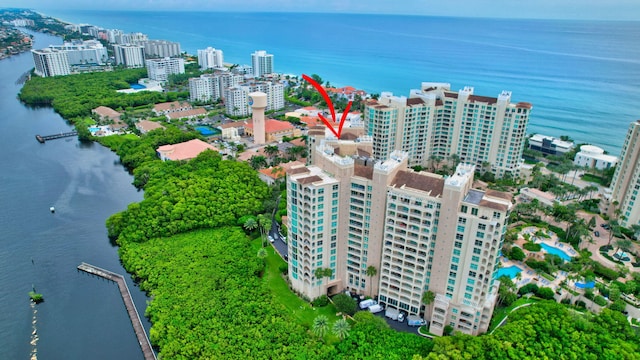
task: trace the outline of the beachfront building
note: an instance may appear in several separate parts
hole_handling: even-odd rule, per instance
[[[431,333],[442,334],[445,326],[450,325],[457,331],[474,335],[486,332],[497,297],[498,282],[494,278],[511,204],[511,194],[472,189],[474,165],[458,164],[455,174],[448,178],[424,172],[414,172],[408,166],[409,154],[396,150],[391,152],[387,160],[375,160],[364,156],[373,150],[369,136],[348,140],[339,140],[310,132],[310,138],[316,136],[311,165],[291,168],[288,172],[287,187],[289,278],[294,289],[310,298],[348,290],[355,293],[377,297],[380,303],[431,320]],[[437,299],[428,308],[421,303],[424,291],[432,291]],[[318,268],[332,270],[332,276],[325,278],[315,276]],[[377,269],[377,275],[369,277],[366,270],[371,266]]]
[[[208,47],[205,49],[197,51],[198,61],[199,67],[200,65],[200,70],[205,70],[209,69],[222,68],[224,67],[223,58],[223,51],[212,47]]]
[[[270,54],[263,50],[259,50],[252,53],[252,62],[253,74],[255,78],[260,77],[266,74],[270,74],[274,72],[274,61],[273,63],[274,55]]]
[[[619,159],[615,156],[605,154],[604,150],[602,148],[592,145],[582,145],[579,151],[574,158],[574,164],[581,167],[594,168],[592,169],[604,170],[615,166]]]
[[[98,40],[89,40],[83,41],[79,40],[75,40],[70,42],[65,42],[60,45],[50,45],[49,48],[53,50],[64,52],[67,54],[69,65],[73,66],[78,65],[92,64],[99,65],[104,65],[108,59],[107,50]]]
[[[152,80],[164,83],[168,81],[169,75],[176,74],[181,74],[185,73],[184,60],[181,58],[172,58],[167,57],[160,59],[149,59],[145,61],[148,74],[148,77]]]
[[[640,191],[640,120],[631,123],[623,144],[619,162],[617,166],[613,177],[611,189],[611,202],[618,202],[618,208],[622,215],[619,219],[621,225],[627,227],[640,223],[640,199],[638,199]],[[616,210],[612,207],[609,209],[611,214]]]
[[[181,50],[180,43],[163,40],[149,40],[142,43],[144,46],[145,51],[145,55],[150,58],[156,58],[179,57],[181,54]]]
[[[214,102],[222,98],[226,89],[236,86],[242,83],[244,79],[243,76],[227,72],[217,72],[213,74],[204,74],[197,78],[190,78],[189,83],[190,101]]]
[[[466,87],[456,92],[450,90],[450,84],[442,83],[422,83],[421,90],[411,90],[409,98],[394,96],[389,92],[382,93],[379,99],[367,102],[364,114],[364,121],[366,133],[374,138],[374,158],[383,160],[396,149],[409,153],[409,166],[429,166],[432,161],[448,161],[452,163],[462,162],[475,165],[479,168],[489,168],[496,175],[500,177],[508,174],[516,176],[522,163],[521,157],[525,142],[526,129],[532,105],[526,102],[511,103],[511,93],[505,90],[496,97],[476,96],[472,87]]]
[[[267,106],[266,111],[277,110],[284,108],[284,85],[279,82],[262,82],[248,82],[235,86],[227,88],[224,92],[225,105],[227,114],[234,116],[248,116],[251,112],[251,108],[248,99],[248,94],[254,92],[262,92],[267,94]]]
[[[38,50],[31,50],[35,66],[34,73],[39,76],[44,77],[67,75],[71,74],[71,69],[66,52],[49,48]]]
[[[139,68],[145,66],[145,60],[144,47],[139,45],[125,44],[121,45],[117,44],[113,46],[116,65],[122,65],[128,68]]]
[[[540,134],[535,134],[529,138],[529,149],[541,152],[547,155],[562,155],[572,150],[574,146],[574,143],[569,141],[564,141],[560,139]]]

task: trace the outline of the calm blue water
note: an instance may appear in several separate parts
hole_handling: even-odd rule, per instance
[[[164,39],[180,42],[183,50],[193,54],[209,45],[224,50],[225,62],[249,64],[252,51],[264,49],[273,54],[276,71],[298,75],[316,73],[335,85],[352,85],[373,93],[391,91],[398,95],[408,95],[411,88],[419,88],[422,81],[448,82],[457,90],[467,85],[475,87],[476,95],[496,96],[503,90],[513,91],[512,101],[530,101],[534,107],[528,131],[556,136],[569,135],[579,142],[590,142],[618,155],[629,124],[640,118],[640,43],[637,39],[640,32],[640,22],[628,22],[484,19],[407,16],[272,13],[150,12],[79,11],[61,9],[45,13],[70,22],[88,23],[107,28],[117,28],[129,32],[144,32],[154,39]]]
[[[34,139],[36,134],[46,135],[69,131],[70,126],[50,108],[28,108],[19,103],[16,97],[21,85],[15,84],[20,75],[34,67],[30,52],[0,61],[0,108],[7,116],[0,117],[0,262],[0,359],[29,359],[33,353],[40,359],[143,359],[142,354],[118,289],[115,284],[78,272],[75,268],[84,261],[122,274],[126,274],[120,263],[117,248],[108,241],[105,225],[106,217],[125,208],[129,203],[141,200],[143,195],[131,185],[132,178],[120,164],[116,155],[98,144],[81,144],[74,138],[54,140],[41,144]],[[140,313],[145,311],[147,298],[126,275],[133,298]],[[31,309],[28,294],[33,288],[43,294],[45,301]],[[38,33],[35,38],[36,46],[43,47],[62,40]],[[49,213],[49,206],[55,206],[56,213]]]
[[[571,260],[571,256],[570,256],[562,250],[558,248],[545,244],[547,243],[540,242],[541,247],[547,252],[551,254],[556,255],[563,259],[565,261],[569,261]]]
[[[139,90],[144,89],[146,89],[146,86],[139,84],[130,84],[130,87],[133,89]]]
[[[575,283],[575,286],[578,288],[594,288],[595,286],[595,282],[593,281],[589,281],[591,282],[583,283]]]
[[[500,268],[496,273],[495,278],[497,279],[505,275],[512,279],[516,277],[518,273],[522,272],[522,269],[517,266],[513,265],[512,266],[504,268]]]

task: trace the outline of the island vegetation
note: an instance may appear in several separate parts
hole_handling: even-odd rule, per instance
[[[44,299],[43,295],[34,291],[30,291],[29,294],[30,300],[37,304],[38,304],[44,301]]]

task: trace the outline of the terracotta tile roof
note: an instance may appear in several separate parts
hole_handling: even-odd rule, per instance
[[[164,129],[165,127],[157,122],[145,120],[141,120],[136,124],[136,128],[143,132],[148,132],[157,129],[162,128]]]
[[[304,173],[308,173],[309,171],[309,169],[305,166],[302,166],[298,167],[292,168],[287,171],[288,174],[292,175]]]
[[[320,181],[322,181],[324,180],[320,177],[316,175],[306,177],[297,179],[298,183],[302,184],[303,185],[309,184]]]
[[[216,148],[209,144],[201,140],[197,139],[194,139],[189,141],[181,143],[176,144],[166,145],[160,146],[157,150],[160,154],[168,159],[173,160],[186,160],[194,158],[199,154],[204,151],[208,149],[216,151]]]
[[[444,92],[444,96],[447,97],[452,98],[456,98],[457,100],[458,96],[458,93],[452,92]]]
[[[373,167],[355,164],[354,167],[354,175],[356,176],[363,177],[369,179],[373,179]]]
[[[313,116],[315,117],[307,116],[302,116],[298,119],[300,119],[300,121],[306,124],[308,128],[319,125],[323,125],[323,123],[320,119],[319,117]]]
[[[273,119],[266,119],[265,122],[265,133],[274,133],[286,131],[292,131],[295,127],[290,123],[285,121],[281,121]],[[245,128],[253,129],[253,121],[247,121],[245,125],[244,124]]]
[[[306,146],[306,144],[304,140],[299,138],[300,139],[295,139],[288,142],[295,146]]]
[[[484,199],[482,199],[479,204],[479,206],[485,207],[497,210],[503,211],[507,211],[510,207],[506,204],[496,202]]]
[[[245,123],[244,121],[234,121],[236,122],[231,122],[217,126],[220,129],[236,128],[240,128],[244,127]]]
[[[191,106],[188,102],[184,102],[174,101],[175,102],[170,102],[155,104],[153,108],[155,111],[160,112],[167,111],[175,109],[184,108],[191,108]]]
[[[497,103],[497,98],[491,97],[474,95],[470,95],[469,97],[469,101],[472,102],[480,102],[484,103],[493,104]]]
[[[100,106],[96,108],[91,111],[96,114],[97,114],[102,117],[106,117],[112,119],[119,119],[119,118],[121,114],[115,110],[109,107],[104,106]]]
[[[397,188],[404,186],[414,189],[429,192],[431,196],[436,197],[442,195],[444,186],[444,179],[440,177],[431,176],[424,173],[419,173],[401,170],[396,175],[391,184]]]
[[[406,105],[418,105],[426,103],[420,98],[408,98],[406,102]]]
[[[258,171],[267,176],[277,180],[285,176],[286,174],[285,170],[281,167],[277,166],[279,167],[271,167],[266,169],[262,169]]]
[[[516,108],[523,108],[530,109],[532,108],[532,104],[528,102],[519,102],[516,104]]]
[[[492,197],[499,198],[511,201],[513,197],[513,195],[512,193],[504,192],[490,189],[488,190],[487,190],[485,194]]]
[[[171,112],[166,115],[171,119],[178,119],[183,118],[194,117],[207,114],[206,110],[203,108],[199,108],[195,109],[181,111]]]

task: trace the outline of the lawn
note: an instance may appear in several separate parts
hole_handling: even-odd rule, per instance
[[[595,183],[605,186],[606,186],[606,179],[603,179],[602,177],[591,175],[593,174],[583,174],[581,178],[583,181]]]
[[[498,324],[500,324],[504,318],[508,315],[517,307],[525,304],[538,302],[538,299],[532,298],[522,297],[514,302],[514,303],[507,307],[496,307],[494,310],[490,325],[487,333],[491,333],[494,331]]]
[[[331,324],[340,317],[336,316],[337,311],[332,303],[324,307],[315,308],[305,301],[301,299],[289,289],[288,285],[282,276],[279,267],[286,263],[276,252],[272,246],[267,246],[266,268],[264,278],[267,282],[267,285],[274,295],[277,301],[281,303],[293,316],[300,324],[309,329],[312,327],[313,320],[319,315],[326,315]],[[259,238],[251,242],[257,252],[261,243]]]

